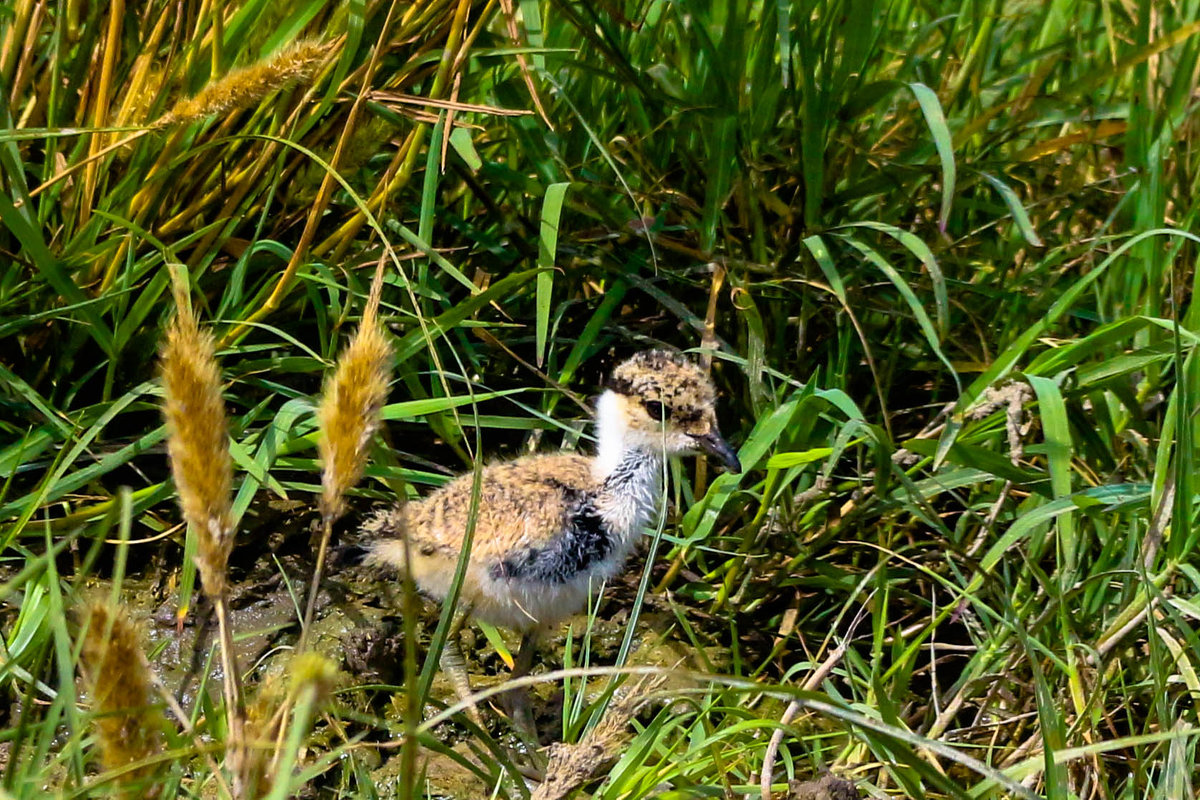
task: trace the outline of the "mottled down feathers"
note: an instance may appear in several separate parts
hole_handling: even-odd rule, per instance
[[[590,592],[619,571],[658,506],[665,457],[702,449],[718,454],[732,469],[738,461],[717,430],[714,387],[706,374],[685,356],[659,349],[639,354],[619,365],[597,403],[597,457],[559,452],[486,465],[479,474],[471,553],[459,600],[476,616],[494,624],[526,631],[561,620],[581,610]],[[372,542],[372,560],[409,571],[422,592],[440,601],[447,594],[472,516],[475,474],[460,476],[423,499],[379,512],[364,527]]]

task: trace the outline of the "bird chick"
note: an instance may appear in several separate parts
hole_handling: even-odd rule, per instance
[[[638,353],[618,366],[596,404],[596,457],[567,452],[529,456],[483,467],[478,484],[479,498],[471,550],[458,601],[464,614],[523,633],[515,675],[524,674],[530,668],[538,633],[582,610],[591,591],[618,573],[658,506],[665,458],[702,450],[716,457],[731,471],[740,472],[740,460],[718,431],[713,383],[699,367],[682,355],[661,349]],[[369,560],[406,570],[422,593],[440,602],[448,595],[469,523],[475,477],[468,472],[422,499],[378,512],[363,528],[371,540]],[[456,635],[449,636],[441,662],[461,699],[471,693]]]

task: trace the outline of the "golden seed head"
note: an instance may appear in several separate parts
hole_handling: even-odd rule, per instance
[[[292,694],[297,695],[306,688],[313,688],[318,705],[328,699],[343,677],[335,664],[327,657],[310,651],[296,656],[292,661],[290,666]]]
[[[200,330],[191,312],[182,306],[168,328],[166,344],[161,355],[165,418],[168,432],[168,454],[183,516],[196,532],[198,547],[197,562],[205,594],[214,599],[224,595],[226,588],[226,565],[233,543],[231,516],[232,462],[228,446],[228,433],[219,370],[215,359],[213,337]]]
[[[193,97],[181,99],[157,122],[158,126],[190,123],[217,113],[225,113],[254,105],[275,91],[293,82],[310,79],[325,59],[330,48],[329,44],[313,40],[304,40],[281,50],[260,62],[233,70],[208,84]]]
[[[137,631],[121,608],[95,602],[90,609],[81,652],[81,664],[91,690],[102,767],[105,771],[121,769],[133,763],[147,759],[162,751],[164,744],[162,714],[150,702],[152,696],[149,672],[139,644]],[[139,781],[153,772],[154,766],[124,772],[116,779],[123,784]]]
[[[282,671],[273,671],[260,683],[252,701],[246,709],[245,733],[248,746],[247,759],[242,772],[246,797],[263,797],[268,795],[279,777],[274,771],[277,766],[275,759],[296,700],[306,690],[311,690],[313,699],[318,706],[329,698],[333,690],[342,680],[342,675],[333,662],[326,657],[312,652],[306,652],[294,657]]]
[[[276,672],[267,676],[258,686],[251,703],[246,708],[244,726],[247,747],[246,758],[241,772],[247,797],[263,797],[269,794],[274,785],[271,767],[288,714],[287,681],[280,673]]]
[[[327,518],[336,518],[345,511],[344,495],[361,477],[365,465],[370,439],[379,427],[381,411],[386,397],[391,371],[392,348],[380,326],[371,315],[364,319],[357,332],[341,356],[332,375],[326,382],[318,409],[318,419],[320,431],[319,448],[323,473],[322,482],[321,513]]]

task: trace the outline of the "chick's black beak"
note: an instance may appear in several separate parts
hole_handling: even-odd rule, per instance
[[[706,434],[698,435],[693,437],[698,446],[707,453],[719,459],[726,468],[733,473],[740,473],[742,469],[740,461],[735,451],[722,437],[715,428]]]

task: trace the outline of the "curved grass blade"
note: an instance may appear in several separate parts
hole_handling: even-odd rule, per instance
[[[936,356],[946,366],[960,394],[962,389],[957,371],[941,349],[936,329],[913,290],[894,267],[873,248],[848,235],[840,238],[859,252],[872,264],[881,271],[896,288],[914,316],[929,346]]]
[[[915,82],[908,85],[917,100],[933,139],[942,167],[943,176],[942,187],[942,203],[939,218],[939,227],[942,232],[946,231],[956,183],[956,168],[953,150],[953,142],[943,109],[936,93],[923,83]]]
[[[999,193],[1013,217],[1014,221],[1023,236],[1030,245],[1037,247],[1044,246],[1042,240],[1038,236],[1028,213],[1016,193],[1009,185],[998,178],[986,172],[978,173]]]
[[[929,273],[934,293],[936,314],[938,323],[938,333],[939,341],[946,336],[948,328],[948,316],[949,302],[945,277],[932,251],[927,244],[914,234],[884,223],[869,221],[846,224],[843,228],[864,228],[879,231],[893,238],[920,259]]]
[[[537,263],[539,269],[536,285],[535,344],[537,367],[543,368],[545,361],[557,247],[562,208],[566,192],[570,185],[567,181],[552,184],[546,188],[541,211]]]

